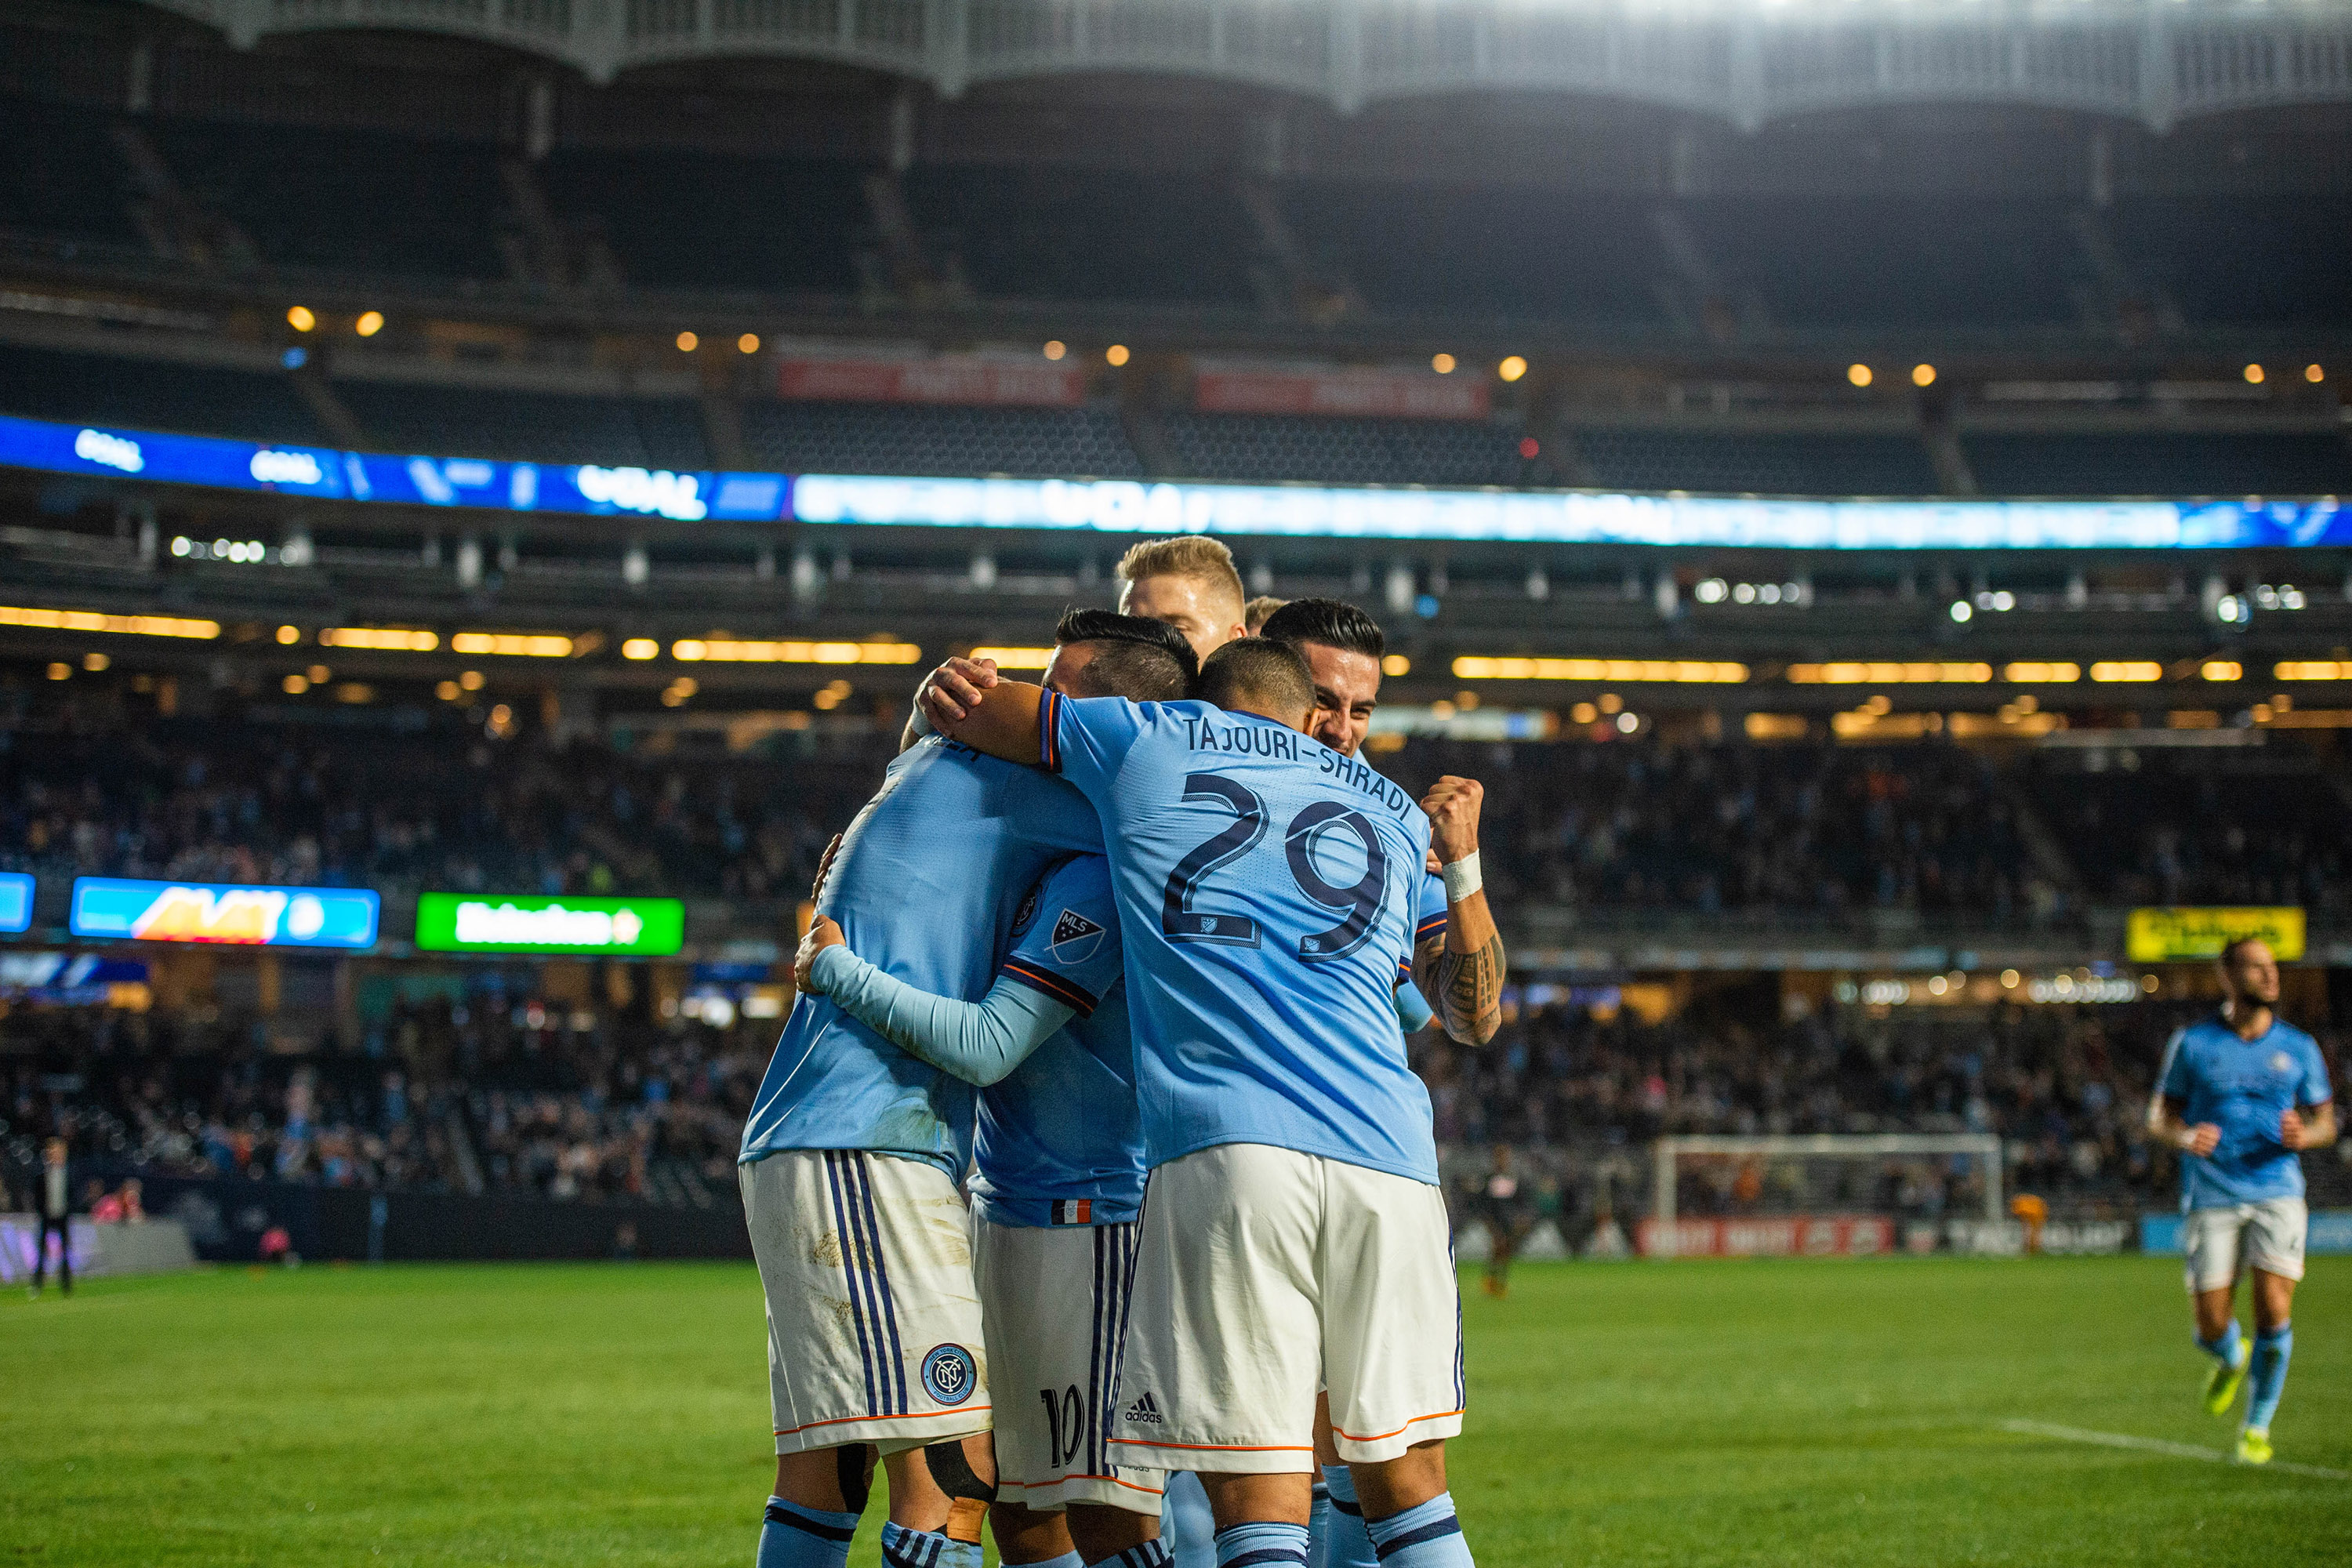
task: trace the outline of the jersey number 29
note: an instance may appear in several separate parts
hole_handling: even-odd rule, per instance
[[[1328,909],[1346,911],[1339,925],[1300,938],[1298,957],[1308,963],[1329,962],[1351,954],[1371,938],[1387,896],[1386,853],[1372,824],[1360,813],[1328,800],[1305,805],[1292,819],[1285,834],[1286,860],[1295,883],[1308,899]],[[1184,800],[1223,802],[1234,811],[1235,820],[1184,855],[1170,876],[1163,893],[1162,931],[1171,942],[1223,943],[1255,947],[1260,944],[1259,922],[1245,914],[1194,910],[1193,900],[1211,874],[1248,854],[1265,837],[1269,817],[1263,799],[1244,784],[1223,775],[1198,773],[1186,777]],[[1322,835],[1344,830],[1360,843],[1366,861],[1362,876],[1351,885],[1335,884],[1320,875],[1313,853]]]

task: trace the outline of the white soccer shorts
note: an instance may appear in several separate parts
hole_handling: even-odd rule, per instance
[[[2246,1267],[2293,1280],[2304,1278],[2308,1220],[2306,1203],[2302,1197],[2280,1197],[2226,1206],[2194,1209],[2184,1216],[2182,1234],[2187,1289],[2192,1294],[2231,1288]]]
[[[1438,1187],[1337,1161],[1265,1145],[1231,1144],[1199,1151],[1152,1171],[1142,1216],[1113,1446],[1118,1456],[1172,1469],[1268,1473],[1312,1471],[1315,1395],[1328,1384],[1335,1440],[1341,1458],[1362,1464],[1396,1458],[1415,1444],[1458,1434],[1465,1403],[1458,1300],[1445,1207]]]
[[[966,1207],[955,1183],[930,1163],[856,1151],[782,1151],[739,1168],[739,1182],[766,1300],[773,1422],[778,1454],[871,1441],[887,1453],[989,1430],[991,1423],[981,1308],[974,1285]]]
[[[1001,1499],[1040,1511],[1057,1511],[1072,1502],[1105,1504],[1154,1516],[1161,1510],[1160,1472],[1112,1462],[1110,1425],[1137,1227],[1134,1224],[1013,1227],[974,1219],[975,1266],[985,1325],[991,1384],[1003,1403],[992,1415]]]

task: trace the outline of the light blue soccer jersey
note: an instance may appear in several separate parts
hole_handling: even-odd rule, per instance
[[[1099,854],[1075,858],[1049,872],[1016,921],[1013,946],[999,972],[1076,1011],[1076,1016],[1001,1082],[981,1090],[972,1200],[981,1215],[999,1225],[1029,1226],[1124,1223],[1135,1219],[1142,1198],[1145,1173],[1118,921],[1108,863]]]
[[[2284,1110],[2326,1103],[2333,1096],[2326,1064],[2312,1037],[2280,1020],[2252,1042],[2242,1039],[2224,1021],[2214,1017],[2178,1031],[2168,1046],[2158,1092],[2181,1102],[2186,1124],[2214,1123],[2221,1139],[2210,1156],[2182,1155],[2182,1206],[2183,1212],[2303,1194],[2306,1185],[2298,1156],[2281,1142],[2280,1123]]]
[[[1437,1175],[1428,1095],[1408,1066],[1392,993],[1410,959],[1425,879],[1428,820],[1407,794],[1368,766],[1275,721],[1197,702],[1133,704],[1120,699],[1066,700],[1047,692],[1040,710],[1042,760],[1093,802],[1100,816],[1121,921],[1146,1156],[1154,1166],[1212,1145],[1246,1142],[1286,1148],[1433,1184]]]
[[[817,909],[840,923],[849,948],[894,978],[935,994],[975,1002],[987,993],[1021,903],[1046,869],[1062,857],[1101,850],[1097,816],[1068,784],[934,736],[901,753],[844,837]],[[822,995],[803,994],[789,1016],[746,1127],[739,1160],[747,1163],[785,1149],[860,1149],[929,1160],[959,1180],[971,1154],[975,1089],[891,1045]]]

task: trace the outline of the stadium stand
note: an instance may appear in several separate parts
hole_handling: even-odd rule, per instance
[[[345,127],[305,126],[297,130],[263,124],[157,119],[148,122],[149,133],[187,195],[236,225],[272,267],[376,274],[391,279],[488,279],[506,275],[495,241],[507,204],[499,179],[497,148],[484,143],[420,138]]]
[[[711,467],[696,404],[681,399],[578,395],[339,379],[334,387],[373,447],[395,451],[700,470]]]
[[[2341,237],[2352,225],[2352,203],[2341,195],[2315,193],[2288,196],[2251,192],[2226,196],[2137,196],[2122,200],[2110,220],[2117,249],[2140,277],[2176,304],[2187,320],[2233,324],[2280,322],[2341,325],[2352,321],[2352,298],[2335,257]]]
[[[287,377],[281,373],[159,360],[73,353],[20,344],[0,343],[0,412],[36,417],[317,446],[333,443]]]
[[[1006,474],[1034,476],[1138,478],[1145,471],[1115,412],[1105,409],[977,408],[761,401],[744,405],[743,440],[755,460],[790,471],[940,475]]]
[[[1183,477],[1241,480],[1291,480],[1351,484],[1509,485],[1519,481],[1522,467],[1517,434],[1485,422],[1298,417],[1170,413],[1158,418]]]
[[[1609,488],[1815,495],[1933,496],[1940,488],[1920,437],[1909,433],[1800,434],[1708,434],[1653,428],[1584,428],[1575,429],[1573,437],[1597,485]]]
[[[0,142],[16,150],[40,148],[40,156],[12,156],[0,164],[0,229],[63,242],[131,247],[142,242],[130,211],[133,194],[121,156],[109,142],[107,121],[88,112],[24,99],[0,96]]]
[[[962,274],[982,299],[1184,302],[1193,304],[1245,304],[1254,298],[1248,268],[1255,247],[1243,208],[1228,187],[1216,181],[1175,175],[1141,178],[1122,171],[919,166],[907,176],[907,199],[919,227],[940,249],[959,258]]]
[[[1970,431],[1961,440],[1979,488],[1987,494],[2069,496],[2128,495],[2239,497],[2252,494],[2292,495],[2339,494],[2352,489],[2352,447],[2337,433],[2241,432],[2068,434]]]
[[[598,234],[614,251],[628,281],[646,288],[768,294],[854,294],[859,283],[856,254],[869,224],[862,186],[866,169],[839,161],[765,159],[730,154],[566,147],[553,153],[538,172],[550,203],[563,220]]]

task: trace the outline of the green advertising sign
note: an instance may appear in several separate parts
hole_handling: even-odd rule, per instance
[[[683,945],[684,904],[669,899],[484,895],[425,891],[418,900],[415,946],[425,951],[532,952],[631,956],[664,956],[677,953]]]

